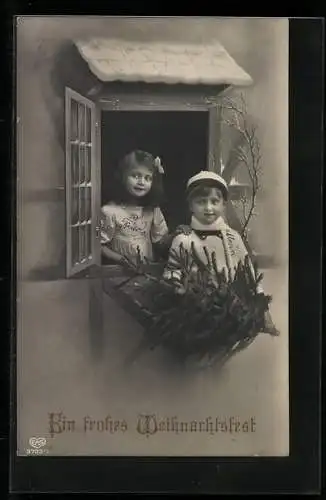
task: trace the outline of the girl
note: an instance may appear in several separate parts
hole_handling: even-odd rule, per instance
[[[163,196],[162,177],[164,171],[159,158],[155,158],[148,152],[137,150],[125,156],[119,166],[117,173],[111,202],[102,207],[101,216],[101,235],[102,253],[109,261],[122,264],[125,258],[135,262],[139,256],[143,260],[154,261],[153,245],[158,244],[166,246],[171,243],[173,236],[169,235],[167,224],[159,206]]]

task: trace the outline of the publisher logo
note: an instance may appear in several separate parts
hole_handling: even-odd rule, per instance
[[[29,440],[30,449],[28,447],[26,451],[27,455],[31,455],[38,456],[48,454],[49,452],[47,448],[45,448],[47,443],[46,439],[43,437],[31,437]]]
[[[41,437],[39,438],[33,437],[29,439],[29,444],[34,448],[38,449],[44,447],[46,444],[46,439]]]

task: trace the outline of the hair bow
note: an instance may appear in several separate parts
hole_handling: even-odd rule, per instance
[[[154,161],[154,164],[160,174],[164,174],[164,169],[161,163],[161,159],[158,157],[156,157]]]

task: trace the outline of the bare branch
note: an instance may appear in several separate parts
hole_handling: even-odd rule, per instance
[[[245,199],[241,198],[239,201],[243,222],[242,235],[246,234],[251,217],[255,215],[255,209],[257,193],[259,189],[259,175],[261,172],[261,159],[260,144],[257,137],[257,125],[251,122],[248,115],[246,101],[242,93],[236,97],[225,96],[220,103],[222,123],[235,130],[242,136],[245,142],[245,146],[241,145],[234,150],[236,160],[245,167],[249,177],[251,186],[251,194],[250,199]]]

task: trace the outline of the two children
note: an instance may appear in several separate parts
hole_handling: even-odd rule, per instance
[[[207,264],[207,254],[214,254],[217,267],[219,271],[225,270],[227,276],[232,276],[239,263],[244,261],[248,253],[240,235],[226,224],[223,217],[228,194],[228,187],[223,178],[213,172],[203,170],[188,180],[186,194],[189,207],[192,216],[190,228],[179,226],[174,234],[170,234],[160,206],[163,194],[162,181],[163,169],[159,159],[149,153],[137,150],[132,152],[125,157],[118,168],[114,196],[110,202],[102,207],[101,234],[102,252],[107,259],[116,263],[122,263],[126,259],[135,262],[139,259],[150,261],[154,260],[153,244],[170,247],[169,256],[163,275],[166,280],[173,280],[177,293],[182,294],[186,292],[181,269],[178,269],[178,253],[182,247],[190,256],[194,247],[201,262]],[[268,314],[265,319],[267,332],[278,334]],[[196,265],[193,261],[191,272],[197,273]]]

